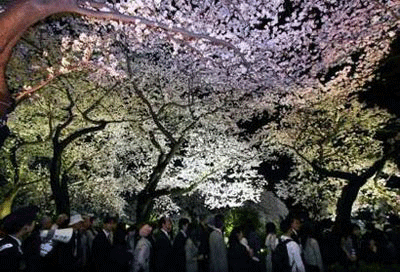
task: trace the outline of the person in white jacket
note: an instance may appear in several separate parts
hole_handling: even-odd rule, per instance
[[[133,272],[149,272],[150,270],[150,257],[152,245],[148,238],[151,234],[152,232],[152,228],[149,224],[145,223],[140,227],[139,232],[140,239],[137,243],[134,253]]]
[[[281,241],[290,240],[286,244],[287,249],[289,258],[289,265],[291,269],[291,272],[306,272],[305,267],[301,255],[301,247],[293,238],[297,236],[301,226],[302,225],[300,219],[292,216],[289,216],[281,222],[280,227],[283,232],[279,240]]]

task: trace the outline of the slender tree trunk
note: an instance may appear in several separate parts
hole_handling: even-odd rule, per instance
[[[50,166],[50,183],[54,199],[55,200],[56,210],[58,214],[65,213],[69,215],[70,213],[70,209],[68,189],[67,182],[65,177],[61,177],[62,157],[63,148],[55,141],[53,141],[53,155]]]

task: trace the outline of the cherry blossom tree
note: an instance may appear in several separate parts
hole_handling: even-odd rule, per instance
[[[107,124],[126,121],[125,119],[121,120],[110,115],[103,119],[98,115],[93,119],[92,114],[101,107],[107,107],[117,109],[116,98],[111,105],[103,101],[104,97],[116,90],[110,89],[103,89],[99,86],[93,86],[89,83],[81,80],[74,80],[74,84],[70,84],[71,80],[63,78],[55,85],[53,84],[29,103],[23,105],[15,112],[19,115],[12,115],[10,124],[18,140],[20,150],[14,155],[14,164],[22,166],[15,168],[14,176],[18,177],[20,167],[24,173],[35,172],[36,165],[43,169],[36,174],[43,176],[43,180],[48,179],[51,187],[52,195],[58,213],[70,213],[69,183],[83,176],[78,174],[85,157],[87,158],[83,152],[75,157],[71,155],[71,151],[79,147],[75,142],[81,138],[87,137],[96,132],[105,129]],[[90,98],[82,99],[83,94],[87,95],[96,88],[96,94]],[[39,116],[43,119],[35,122],[24,122],[24,118],[36,120]],[[15,150],[16,143],[6,143],[11,146],[11,150]],[[55,100],[54,91],[60,93]],[[79,90],[79,88],[85,89],[85,91]],[[24,184],[17,187],[27,186]],[[25,125],[29,124],[28,129]]]
[[[286,115],[280,122],[273,124],[274,128],[265,129],[266,145],[274,144],[285,149],[297,158],[297,171],[293,171],[293,177],[278,185],[278,194],[286,198],[290,196],[305,206],[323,208],[325,215],[318,209],[313,216],[320,217],[336,215],[335,222],[339,225],[350,221],[352,209],[365,206],[367,202],[354,204],[361,190],[360,200],[364,202],[367,194],[380,195],[384,200],[390,194],[393,198],[393,208],[397,207],[395,193],[383,188],[385,179],[381,174],[385,172],[391,173],[399,171],[392,167],[398,149],[398,144],[393,144],[389,149],[385,148],[387,139],[380,139],[376,136],[386,125],[393,116],[385,110],[377,108],[368,108],[353,97],[328,96],[303,108]]]
[[[21,55],[12,59],[14,77],[32,77],[32,71],[24,72],[23,67],[28,63],[43,58],[48,70],[56,69],[64,71],[18,107],[10,116],[12,128],[32,138],[53,139],[51,149],[58,151],[51,161],[61,170],[61,162],[67,165],[63,175],[52,172],[52,184],[65,184],[62,188],[52,190],[59,211],[68,210],[68,198],[59,196],[71,192],[73,205],[86,203],[88,208],[98,207],[98,211],[111,210],[122,213],[127,201],[136,206],[138,220],[149,216],[155,197],[188,192],[212,177],[215,189],[207,198],[207,206],[212,207],[220,205],[235,206],[249,199],[256,200],[264,182],[259,182],[255,168],[258,164],[256,150],[244,142],[237,139],[239,132],[231,107],[243,102],[242,93],[233,93],[230,84],[217,82],[211,77],[207,78],[200,68],[194,75],[190,67],[196,65],[174,57],[169,46],[161,41],[152,51],[142,50],[131,51],[122,38],[110,52],[124,52],[124,57],[114,69],[118,74],[111,74],[107,66],[98,65],[96,70],[87,64],[83,72],[78,69],[72,70],[65,66],[74,61],[82,64],[87,54],[95,55],[96,51],[87,53],[86,47],[97,39],[68,30],[69,36],[61,35],[53,37],[54,44],[59,44],[64,52],[61,59],[40,53],[49,51],[52,45],[42,44],[34,37],[41,34],[62,32],[57,22],[51,21],[36,30],[18,48]],[[84,130],[87,124],[93,122],[102,124],[100,136],[94,141],[80,140],[76,137],[61,148],[57,148],[66,139],[72,139],[69,135],[84,136],[75,132]],[[89,178],[78,175],[80,163],[86,157],[87,167],[95,169],[87,174]],[[168,170],[176,161],[186,162],[186,169]],[[221,186],[218,176],[229,176],[230,181]],[[79,186],[66,186],[71,175]],[[56,133],[56,121],[60,123],[65,133]],[[105,129],[105,124],[123,122],[127,124],[114,124]],[[89,78],[102,84],[91,85]],[[34,129],[29,121],[35,117]],[[60,91],[59,99],[53,95]],[[12,82],[13,86],[18,86],[19,82]],[[113,93],[113,99],[105,98]],[[101,149],[102,159],[97,153]],[[209,159],[207,153],[215,155]],[[41,120],[36,116],[46,116]],[[226,139],[217,141],[213,138]],[[190,167],[192,162],[197,167]]]
[[[231,106],[241,102],[243,98],[230,90],[230,84],[224,84],[205,79],[200,69],[197,74],[187,73],[189,67],[196,64],[180,63],[167,52],[162,46],[150,57],[137,51],[129,52],[126,48],[127,58],[127,72],[130,78],[126,83],[126,90],[121,93],[127,98],[137,97],[140,101],[129,113],[139,120],[133,124],[120,125],[107,132],[111,143],[108,151],[103,150],[109,164],[100,166],[103,172],[104,179],[113,180],[127,193],[127,201],[135,207],[136,220],[142,221],[149,218],[156,198],[198,191],[202,194],[206,194],[206,205],[210,208],[215,208],[221,205],[232,207],[250,199],[256,200],[265,184],[255,170],[259,162],[256,149],[250,143],[238,138],[239,131],[232,111]]]
[[[31,172],[38,172],[28,165],[39,164],[40,160],[46,159],[42,166],[43,170],[36,174],[47,181],[38,186],[37,191],[49,196],[46,184],[51,184],[52,197],[44,197],[43,201],[55,200],[57,213],[69,213],[70,209],[69,189],[71,183],[84,179],[83,175],[78,174],[80,170],[80,166],[85,159],[90,160],[83,152],[77,153],[72,152],[79,148],[78,140],[105,128],[107,124],[128,121],[124,116],[128,115],[118,93],[118,84],[115,80],[106,80],[110,75],[98,68],[97,73],[102,71],[104,84],[99,84],[93,79],[98,75],[93,72],[93,67],[84,61],[91,52],[86,46],[88,41],[93,41],[93,37],[87,37],[68,30],[69,38],[63,35],[53,36],[52,42],[44,42],[36,37],[46,34],[60,31],[60,25],[49,20],[48,24],[43,25],[29,32],[18,46],[13,58],[10,63],[14,69],[9,71],[8,76],[17,79],[9,81],[9,86],[17,88],[28,79],[40,82],[47,81],[40,90],[34,90],[27,100],[22,103],[14,114],[10,115],[10,127],[20,143],[20,149],[13,160],[22,166],[14,168],[14,177],[18,177],[20,169],[23,174],[31,173],[31,180],[39,179]],[[51,50],[55,46],[60,46],[63,55],[54,54]],[[43,69],[49,71],[53,77],[43,79]],[[11,150],[15,149],[13,141],[6,144]],[[25,187],[25,193],[29,187],[24,183],[20,186],[13,186],[17,188]],[[68,41],[73,38],[77,38],[72,44]],[[110,94],[114,97],[112,101],[107,98]],[[74,61],[79,64],[74,66],[69,65]],[[25,67],[33,67],[27,71]],[[32,148],[33,144],[39,147]]]

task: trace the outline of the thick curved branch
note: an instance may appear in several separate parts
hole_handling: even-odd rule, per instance
[[[69,125],[73,121],[74,117],[72,110],[75,104],[68,89],[67,90],[67,96],[70,103],[65,109],[68,113],[68,116],[66,120],[62,123],[58,125],[57,124],[53,138],[53,144],[57,145],[61,134],[61,131]]]
[[[103,121],[104,122],[100,122],[99,120],[99,125],[97,126],[90,127],[81,129],[76,131],[61,141],[60,145],[63,147],[67,146],[68,144],[72,142],[76,139],[84,135],[89,133],[98,131],[104,129],[108,123]]]
[[[345,172],[343,171],[333,170],[329,170],[321,167],[317,164],[316,163],[312,163],[312,167],[319,173],[325,176],[335,178],[343,179],[349,181],[355,180],[359,180],[360,178],[357,174]]]
[[[5,76],[7,65],[11,56],[13,48],[28,28],[37,22],[53,14],[67,12],[76,13],[78,8],[77,2],[69,0],[46,1],[32,0],[20,0],[14,2],[6,8],[4,12],[0,14],[0,95],[0,118],[4,118],[7,113],[13,109],[14,101],[8,89]]]
[[[158,151],[159,149],[160,154],[163,155],[164,153],[164,152],[161,146],[157,140],[156,139],[153,131],[149,131],[149,135],[151,143],[152,143],[154,147],[155,146]]]
[[[329,177],[338,178],[346,180],[350,180],[359,179],[359,176],[355,174],[341,171],[333,170],[329,170],[321,167],[316,163],[309,160],[295,148],[292,146],[285,144],[280,144],[292,150],[303,160],[308,164],[315,170],[321,174]]]
[[[220,45],[228,48],[234,51],[235,54],[241,58],[243,63],[246,67],[250,66],[244,56],[237,47],[230,43],[221,39],[215,38],[211,36],[206,34],[193,32],[183,28],[170,26],[167,24],[150,20],[143,17],[131,15],[127,15],[123,14],[116,10],[106,5],[99,3],[92,2],[88,2],[88,6],[97,9],[97,10],[90,9],[82,7],[78,8],[77,12],[81,15],[85,15],[89,17],[108,20],[113,20],[118,21],[123,23],[138,24],[143,24],[149,27],[158,28],[170,32],[176,33],[181,35],[190,39],[202,40],[206,40],[213,44]],[[106,9],[110,10],[108,12],[104,11]]]

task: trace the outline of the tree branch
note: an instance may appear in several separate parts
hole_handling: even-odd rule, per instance
[[[71,134],[61,141],[60,145],[64,148],[65,147],[70,143],[81,136],[86,134],[104,129],[108,123],[104,121],[98,121],[99,124],[96,126],[80,129]]]
[[[152,118],[156,125],[166,137],[170,140],[172,144],[176,144],[176,141],[171,133],[162,125],[153,109],[151,104],[147,98],[145,97],[143,93],[137,86],[133,81],[132,83],[133,87],[135,92],[142,101],[144,102],[147,107]]]
[[[158,28],[163,30],[169,32],[180,34],[190,39],[202,40],[206,40],[213,44],[220,45],[228,48],[232,50],[241,58],[244,65],[248,68],[251,67],[244,56],[237,47],[230,43],[226,41],[216,38],[210,36],[206,34],[192,32],[184,28],[176,27],[172,27],[164,23],[150,20],[143,17],[123,14],[107,5],[91,1],[87,2],[88,6],[89,7],[98,9],[96,10],[85,8],[81,5],[77,10],[78,14],[100,19],[113,20],[118,21],[123,23],[138,24],[143,24],[149,27]],[[109,12],[104,11],[106,8]]]
[[[15,95],[15,102],[16,106],[20,104],[23,101],[30,97],[35,93],[44,87],[48,85],[56,79],[63,75],[76,71],[79,71],[88,66],[88,62],[80,62],[78,64],[60,68],[59,70],[53,73],[48,75],[46,79],[41,81],[40,83],[33,87],[29,87],[21,90]]]
[[[62,123],[58,125],[57,124],[53,138],[53,142],[54,144],[59,143],[59,139],[60,137],[61,131],[69,125],[73,120],[74,116],[72,112],[72,110],[75,104],[73,100],[69,90],[69,86],[67,86],[66,94],[70,103],[65,109],[68,113],[68,116],[66,120]]]

